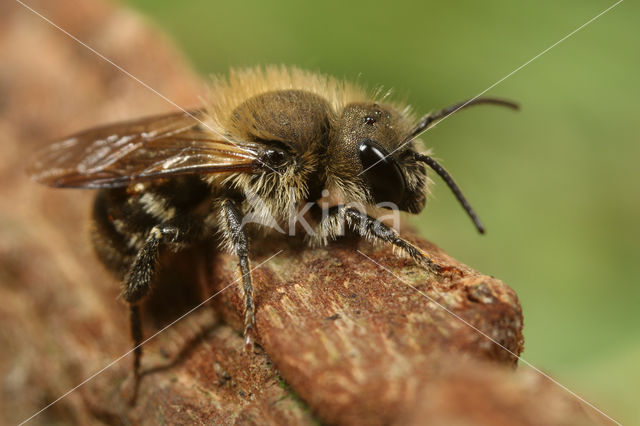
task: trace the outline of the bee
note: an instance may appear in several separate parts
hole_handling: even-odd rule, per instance
[[[343,234],[343,227],[367,239],[393,245],[400,254],[410,257],[419,265],[438,274],[442,270],[426,253],[400,236],[395,229],[378,220],[381,211],[391,209],[417,214],[425,207],[427,188],[426,165],[443,179],[482,234],[485,229],[449,173],[421,147],[418,137],[435,123],[460,109],[487,103],[517,109],[514,102],[491,98],[478,98],[462,102],[416,119],[405,105],[389,102],[351,83],[301,69],[275,66],[231,71],[228,78],[214,78],[207,105],[199,109],[178,112],[88,129],[51,145],[38,154],[29,171],[34,180],[53,187],[97,189],[92,214],[91,239],[98,258],[122,284],[122,298],[128,303],[131,332],[135,348],[133,365],[136,387],[139,380],[142,333],[140,305],[151,289],[160,251],[177,250],[204,240],[215,240],[238,258],[243,290],[245,343],[250,348],[254,340],[254,305],[250,260],[250,240],[298,217],[302,205],[314,228],[305,236],[311,245],[325,244]],[[243,221],[249,216],[269,219],[276,227],[265,226],[268,221]],[[251,203],[250,198],[258,198],[260,203]]]

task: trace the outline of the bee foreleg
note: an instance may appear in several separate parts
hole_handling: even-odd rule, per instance
[[[336,214],[343,214],[347,224],[350,228],[362,236],[366,238],[390,243],[414,260],[417,264],[430,270],[435,273],[441,273],[441,267],[430,258],[419,248],[399,236],[396,231],[378,220],[355,208],[347,207],[336,211]]]
[[[242,276],[245,304],[244,332],[245,340],[245,347],[250,350],[253,345],[253,337],[252,335],[255,321],[254,312],[253,290],[250,266],[248,257],[249,253],[249,241],[245,230],[242,225],[242,214],[236,203],[231,200],[225,200],[222,205],[225,221],[227,236],[233,250],[238,257],[240,270]]]

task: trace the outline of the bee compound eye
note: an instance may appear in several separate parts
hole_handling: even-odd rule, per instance
[[[376,203],[389,202],[400,205],[403,200],[406,187],[404,176],[396,160],[381,146],[374,141],[367,139],[360,143],[358,149],[360,158],[363,168],[363,175],[369,187],[371,193]]]

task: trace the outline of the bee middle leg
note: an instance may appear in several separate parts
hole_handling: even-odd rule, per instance
[[[238,257],[240,270],[242,276],[245,306],[244,330],[245,344],[246,349],[250,351],[253,346],[253,331],[255,322],[252,279],[249,261],[249,241],[245,230],[242,224],[242,214],[237,204],[231,200],[225,200],[222,204],[222,208],[227,232],[226,236],[233,250]]]

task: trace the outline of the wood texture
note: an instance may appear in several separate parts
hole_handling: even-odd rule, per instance
[[[252,248],[254,267],[280,250],[284,251],[255,271],[257,335],[256,353],[245,353],[240,335],[242,308],[235,259],[203,245],[166,261],[156,290],[146,305],[145,335],[150,336],[217,291],[222,293],[144,345],[142,386],[136,406],[126,404],[131,390],[130,356],[100,371],[131,348],[125,306],[118,299],[119,287],[93,258],[86,231],[92,192],[48,189],[29,181],[23,171],[32,151],[47,141],[95,124],[174,110],[172,106],[18,4],[4,1],[0,6],[0,135],[0,301],[0,371],[2,379],[0,423],[13,424],[23,421],[96,373],[100,373],[31,420],[31,424],[159,424],[199,423],[246,424],[312,424],[319,421],[334,424],[586,424],[599,421],[588,409],[557,387],[532,371],[517,371],[514,357],[469,326],[477,328],[517,355],[523,350],[522,313],[515,293],[503,283],[464,266],[425,240],[412,239],[441,262],[461,269],[459,276],[437,279],[383,248],[348,239],[320,249],[306,249],[297,239],[256,242]],[[98,1],[33,2],[31,6],[181,106],[194,107],[203,88],[185,62],[160,33],[129,12]],[[401,279],[376,266],[357,249],[389,269]]]

